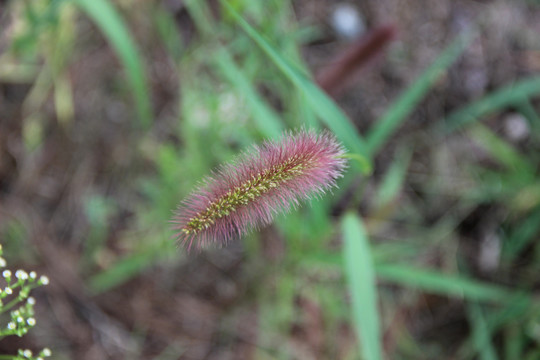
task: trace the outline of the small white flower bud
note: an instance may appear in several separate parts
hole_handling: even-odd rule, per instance
[[[27,300],[27,302],[28,304],[33,305],[35,304],[35,298],[31,297],[30,296]]]
[[[23,323],[24,322],[24,318],[20,316],[17,318],[17,322],[19,323]]]
[[[15,277],[20,280],[24,280],[28,279],[28,274],[23,270],[17,270],[15,274]]]
[[[31,271],[30,274],[29,273],[31,279],[35,280],[37,277],[37,275],[35,271]]]
[[[37,323],[36,322],[35,318],[31,317],[27,319],[27,323],[29,326],[33,326]]]
[[[48,277],[43,275],[43,276],[40,277],[40,282],[44,285],[48,285],[49,283],[49,279]]]
[[[9,295],[11,295],[13,292],[11,288],[10,287],[6,287],[4,290],[5,293]]]
[[[8,278],[12,276],[10,275],[12,275],[10,270],[5,270],[2,272],[2,276],[5,278]]]
[[[9,330],[13,330],[16,329],[16,324],[13,322],[9,322],[7,326],[7,327]]]
[[[7,263],[5,259],[1,257],[0,258],[0,267],[4,267],[7,266]]]
[[[48,348],[44,348],[42,352],[43,356],[48,357],[52,355],[52,353],[50,349]]]
[[[23,356],[25,356],[27,358],[31,358],[32,356],[32,351],[28,349],[27,349],[23,351]]]

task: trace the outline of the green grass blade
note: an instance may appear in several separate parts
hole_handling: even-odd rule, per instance
[[[375,275],[369,242],[367,235],[360,219],[353,213],[349,213],[343,218],[342,227],[344,239],[344,252],[345,270],[352,299],[354,324],[356,328],[364,359],[369,360],[373,360],[382,359],[382,347],[377,304],[377,292]]]
[[[403,265],[394,265],[382,264],[376,266],[377,275],[386,280],[398,283],[405,286],[416,288],[432,293],[455,297],[462,297],[470,300],[490,302],[505,302],[515,296],[516,292],[499,286],[480,282],[475,280],[453,275],[447,275],[432,270],[418,269]]]
[[[375,203],[377,207],[386,205],[391,201],[396,198],[403,186],[411,157],[411,151],[407,149],[399,149],[397,159],[392,164],[386,173],[378,190],[375,196]]]
[[[99,29],[103,32],[123,64],[132,88],[136,109],[142,125],[148,127],[152,118],[148,87],[146,82],[143,64],[138,51],[120,15],[108,0],[74,0],[75,3],[95,22]]]
[[[510,322],[523,323],[532,314],[538,311],[531,305],[535,305],[535,300],[531,300],[531,298],[525,294],[518,294],[513,296],[510,300],[498,309],[491,311],[486,314],[486,322],[487,326],[490,331],[491,336],[503,328]]]
[[[533,241],[535,240],[537,235],[540,230],[540,208],[536,208],[533,212],[514,227],[513,228],[511,233],[506,237],[506,241],[504,241],[503,252],[503,258],[509,263],[515,259],[515,257]]]
[[[306,100],[317,114],[322,122],[332,130],[335,134],[351,151],[369,159],[366,144],[354,126],[340,108],[309,78],[276,51],[272,45],[239,15],[226,1],[222,0],[222,3],[236,22],[245,32],[267,55],[272,61],[295,86],[306,96]]]
[[[481,124],[476,124],[468,130],[473,139],[477,142],[487,151],[492,155],[494,159],[498,161],[503,165],[510,169],[517,169],[521,171],[527,171],[531,173],[534,173],[533,167],[529,165],[522,154],[521,154],[505,141],[503,140],[486,127]]]
[[[473,303],[468,305],[468,316],[471,324],[473,341],[481,360],[497,360],[496,352],[491,341],[490,333],[480,306]]]
[[[222,49],[217,54],[215,63],[220,70],[230,83],[243,95],[251,109],[254,120],[257,127],[265,137],[274,138],[278,138],[282,133],[284,128],[278,116],[266,103],[261,97],[244,74],[238,67],[226,49]]]
[[[168,11],[164,8],[158,6],[153,13],[153,24],[156,28],[160,37],[168,51],[168,54],[176,63],[182,55],[182,51],[185,47],[174,17],[174,13]]]
[[[215,33],[214,22],[207,2],[202,2],[199,0],[185,0],[184,3],[198,30],[206,36]]]
[[[527,119],[532,130],[532,132],[538,133],[540,129],[540,116],[532,104],[529,98],[519,102],[515,105],[517,110]]]
[[[521,330],[520,324],[516,323],[511,323],[506,327],[504,335],[504,359],[508,360],[519,359],[523,357],[523,346],[526,340],[522,335]]]
[[[525,100],[534,96],[540,94],[540,75],[532,78],[519,81],[502,88],[488,95],[481,99],[451,113],[447,118],[445,124],[445,129],[448,134],[466,125],[476,121],[485,116],[502,109],[521,103]]]
[[[465,33],[460,36],[447,48],[442,53],[435,61],[405,92],[392,106],[381,119],[376,122],[370,130],[366,138],[368,149],[372,156],[379,151],[382,146],[425,96],[446,69],[461,55],[473,38],[470,33]]]
[[[89,279],[89,286],[92,293],[96,294],[104,292],[114,287],[124,283],[139,274],[144,269],[150,266],[155,261],[155,257],[140,253],[141,254],[133,254],[125,257],[120,260],[110,268],[94,276]]]
[[[259,130],[265,137],[272,138],[277,138],[282,134],[284,127],[279,116],[264,100],[241,69],[237,65],[228,50],[220,46],[216,51],[216,56],[212,59],[212,63],[217,67],[222,74],[237,90],[246,99],[248,106],[250,106],[255,124]],[[199,1],[187,0],[186,6],[190,14],[193,18],[199,30],[206,36],[213,36],[216,31],[213,25],[209,9],[206,4]]]
[[[165,232],[158,234],[159,230],[153,232],[155,245],[139,249],[137,251],[120,258],[108,268],[90,277],[88,282],[89,288],[93,294],[101,293],[120,285],[135,277],[154,264],[160,261],[166,261],[166,259],[177,254],[177,249],[175,243],[171,241],[169,232]]]
[[[513,297],[500,308],[496,309],[493,309],[487,313],[483,314],[485,317],[485,336],[492,338],[498,332],[505,329],[510,324],[522,324],[533,314],[537,312],[531,305],[533,303],[529,297],[520,294]],[[477,351],[476,340],[473,335],[466,340],[466,341],[458,356],[458,358],[468,359],[473,357]],[[517,359],[521,358],[519,356],[509,357],[504,357],[509,360]],[[511,340],[517,340],[518,345],[520,343],[519,339],[520,334],[515,334],[518,338],[514,338]],[[514,341],[512,345],[516,345]],[[514,352],[516,349],[512,349]]]

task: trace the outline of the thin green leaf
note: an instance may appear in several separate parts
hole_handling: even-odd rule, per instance
[[[397,151],[398,155],[395,161],[394,161],[385,175],[375,197],[375,203],[377,207],[384,206],[394,199],[399,193],[403,185],[409,164],[411,157],[411,151],[409,150],[400,149]]]
[[[243,95],[251,109],[254,120],[257,127],[265,137],[272,138],[278,138],[282,133],[284,128],[279,117],[266,103],[261,97],[244,74],[235,63],[226,49],[222,48],[218,52],[214,61],[217,66],[230,83],[235,86],[238,91]]]
[[[504,334],[504,350],[505,354],[504,358],[508,360],[519,359],[523,358],[523,346],[525,342],[524,336],[522,335],[521,328],[520,324],[516,323],[511,323],[506,326]]]
[[[121,258],[108,268],[90,278],[88,282],[90,291],[94,294],[101,293],[120,285],[135,277],[154,264],[160,262],[162,263],[172,256],[176,256],[177,252],[174,242],[171,242],[169,233],[160,229],[152,229],[148,232],[152,234],[154,243],[150,246],[138,249],[134,252]]]
[[[486,127],[481,124],[476,124],[469,129],[469,132],[474,139],[498,161],[503,165],[511,169],[517,169],[532,172],[532,168],[527,162],[522,155],[506,142],[499,137]]]
[[[499,309],[493,309],[485,314],[485,328],[486,332],[485,336],[489,337],[493,337],[496,333],[505,328],[510,324],[523,324],[531,315],[537,313],[536,309],[531,308],[532,303],[530,298],[522,294],[518,294],[510,299]],[[473,358],[477,350],[474,336],[467,339],[459,353],[458,358],[468,359],[469,358]],[[511,360],[520,358],[519,356],[517,357],[506,357],[506,359]]]
[[[224,0],[222,0],[222,3],[236,22],[246,33],[267,55],[273,62],[294,85],[306,96],[306,100],[312,107],[324,124],[330,128],[349,150],[362,156],[370,163],[369,157],[365,143],[354,126],[340,108],[309,78],[276,51],[272,45],[248,23]]]
[[[120,15],[108,0],[74,0],[75,3],[95,22],[99,29],[103,32],[120,59],[125,69],[132,88],[136,108],[142,125],[147,128],[150,124],[151,118],[151,107],[149,99],[149,93],[146,81],[144,68],[138,51]]]
[[[421,289],[427,292],[456,297],[462,297],[471,300],[491,302],[505,302],[515,296],[516,292],[506,288],[454,275],[448,275],[438,272],[432,270],[420,269],[404,265],[394,265],[382,264],[376,266],[377,275],[386,280],[398,283],[405,286]]]
[[[515,105],[518,111],[527,119],[532,130],[537,133],[540,129],[540,116],[532,104],[529,98],[519,102]]]
[[[468,315],[472,330],[472,335],[475,346],[481,360],[496,360],[497,358],[496,352],[491,341],[491,337],[482,310],[478,304],[473,303],[468,305]]]
[[[156,28],[170,55],[174,61],[178,61],[182,53],[183,48],[184,48],[182,39],[178,31],[176,21],[172,12],[168,11],[165,8],[159,7],[155,9],[153,16],[153,23]]]
[[[193,19],[198,29],[202,34],[207,35],[211,34],[215,31],[214,26],[214,22],[212,22],[212,17],[207,3],[196,0],[185,0],[184,3],[190,15]]]
[[[540,230],[540,207],[539,207],[514,227],[512,229],[511,233],[505,238],[503,249],[503,257],[509,263],[513,261],[514,259],[530,242],[535,240],[537,235]]]
[[[361,221],[355,213],[348,213],[344,218],[342,224],[344,243],[344,255],[345,269],[352,300],[353,314],[354,322],[361,347],[362,354],[366,360],[376,360],[382,358],[382,347],[377,304],[377,292],[374,268],[369,242],[367,235]]]
[[[93,294],[96,294],[104,292],[114,287],[124,283],[128,280],[138,275],[142,271],[150,266],[156,259],[155,255],[151,255],[147,253],[136,253],[126,256],[120,260],[110,268],[90,278],[89,283],[89,287]]]
[[[448,134],[466,125],[479,120],[484,117],[492,113],[510,106],[521,103],[524,99],[528,99],[540,93],[540,75],[529,79],[518,81],[489,94],[483,98],[453,112],[446,118],[445,129]]]
[[[447,68],[461,55],[473,38],[470,33],[464,33],[455,40],[449,47],[445,49],[432,65],[411,85],[391,107],[382,118],[377,121],[370,130],[366,138],[369,153],[373,155],[379,151],[382,146],[424,97]]]

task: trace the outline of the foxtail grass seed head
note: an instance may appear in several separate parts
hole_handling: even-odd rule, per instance
[[[265,142],[259,146],[254,146],[241,154],[230,163],[223,165],[209,177],[205,178],[200,186],[186,199],[181,203],[172,220],[177,239],[190,250],[193,244],[199,249],[211,244],[222,245],[245,234],[251,230],[269,224],[277,213],[285,212],[298,205],[300,201],[319,196],[336,185],[336,179],[341,177],[347,163],[343,157],[344,149],[334,136],[327,132],[319,133],[308,130],[302,130],[297,132],[285,132],[279,140]]]

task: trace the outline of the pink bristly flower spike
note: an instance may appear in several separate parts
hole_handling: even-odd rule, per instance
[[[205,178],[200,186],[186,199],[181,203],[172,220],[177,239],[190,250],[193,244],[200,250],[210,244],[222,245],[245,234],[251,230],[269,224],[277,213],[285,212],[298,205],[301,200],[306,200],[323,193],[336,185],[336,179],[341,177],[346,165],[344,157],[344,149],[334,136],[327,132],[319,133],[309,130],[301,130],[297,132],[285,132],[279,140],[265,142],[259,146],[254,146],[241,154],[230,163],[223,165],[209,177]]]

